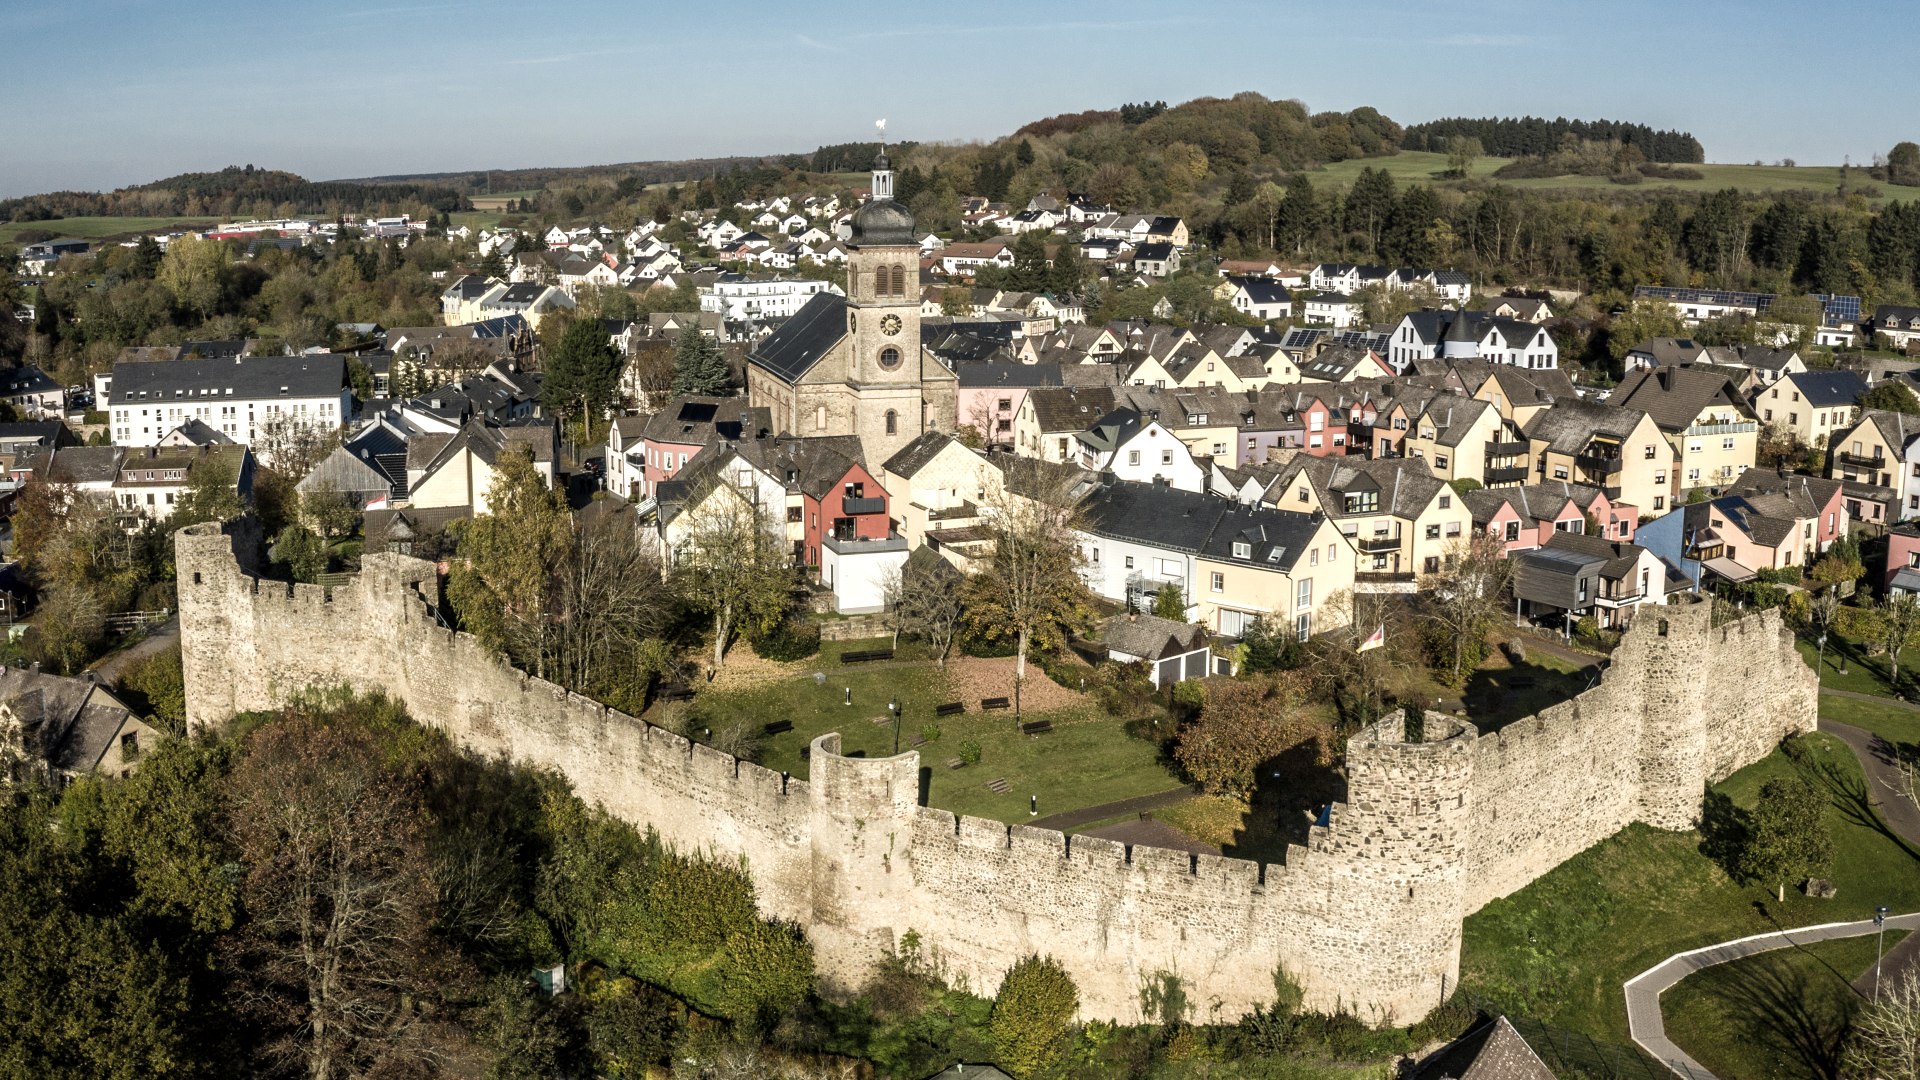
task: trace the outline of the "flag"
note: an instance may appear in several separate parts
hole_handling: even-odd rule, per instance
[[[1363,652],[1373,648],[1382,647],[1385,642],[1385,631],[1384,622],[1363,641],[1358,645],[1356,652]]]

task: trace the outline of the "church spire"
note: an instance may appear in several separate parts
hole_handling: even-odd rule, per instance
[[[873,167],[871,186],[872,200],[891,200],[893,196],[893,176],[884,140],[885,118],[876,121],[876,128],[881,132],[882,138],[881,147]]]

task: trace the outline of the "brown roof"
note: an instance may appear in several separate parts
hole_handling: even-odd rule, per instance
[[[1701,368],[1664,367],[1652,370],[1643,369],[1630,373],[1607,398],[1607,404],[1644,410],[1665,431],[1678,431],[1690,426],[1702,411],[1712,405],[1726,404],[1745,417],[1752,415],[1728,379],[1721,375]]]
[[[1032,405],[1040,430],[1044,433],[1083,431],[1116,407],[1116,391],[1113,387],[1096,386],[1092,387],[1038,387],[1028,392],[1028,400]]]

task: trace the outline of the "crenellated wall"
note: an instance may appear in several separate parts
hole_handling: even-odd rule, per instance
[[[1274,970],[1285,967],[1317,1008],[1347,1007],[1371,1022],[1411,1022],[1444,999],[1458,975],[1461,918],[1636,819],[1675,829],[1691,822],[1705,784],[1766,753],[1783,733],[1813,726],[1812,678],[1771,613],[1713,629],[1705,605],[1669,607],[1628,634],[1605,681],[1587,694],[1487,736],[1457,719],[1429,713],[1420,741],[1409,742],[1399,717],[1367,729],[1348,742],[1348,796],[1282,866],[1136,846],[969,818],[918,805],[919,755],[856,760],[839,755],[837,734],[814,740],[809,783],[742,762],[516,671],[469,637],[438,626],[419,587],[434,582],[433,565],[391,554],[367,556],[354,582],[336,589],[262,581],[240,567],[258,538],[209,525],[186,528],[175,539],[190,723],[220,724],[236,712],[270,707],[312,683],[382,689],[469,748],[559,770],[582,796],[684,849],[747,860],[763,911],[805,926],[829,990],[855,987],[904,931],[915,929],[952,974],[987,993],[1022,955],[1053,954],[1076,978],[1085,1016],[1137,1020],[1141,985],[1161,971],[1179,975],[1201,1014],[1230,1018],[1272,998]],[[1744,708],[1707,717],[1705,703],[1730,701]]]

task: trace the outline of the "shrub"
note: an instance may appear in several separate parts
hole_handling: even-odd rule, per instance
[[[1093,669],[1071,657],[1052,653],[1032,652],[1029,656],[1054,683],[1071,690],[1082,690]]]
[[[1077,988],[1063,967],[1050,957],[1027,956],[1007,972],[996,996],[990,1026],[1001,1053],[1000,1062],[1019,1080],[1038,1075],[1051,1065],[1060,1051],[1079,1001]]]
[[[755,653],[762,658],[779,662],[786,662],[804,659],[818,653],[821,637],[818,625],[799,619],[786,619],[767,632],[750,639]]]
[[[942,733],[939,724],[935,722],[928,722],[922,725],[920,732],[922,738],[925,742],[930,743],[938,741]]]
[[[960,745],[958,755],[964,764],[970,767],[980,763],[982,756],[982,748],[976,740],[964,740]]]
[[[1149,706],[1153,693],[1153,687],[1144,665],[1136,662],[1126,664],[1108,663],[1094,669],[1089,688],[1096,701],[1110,716],[1135,716]]]

